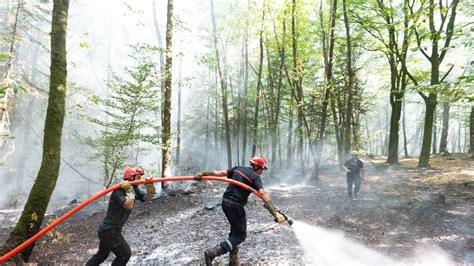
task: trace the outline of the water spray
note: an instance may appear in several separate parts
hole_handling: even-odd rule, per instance
[[[13,256],[20,252],[25,248],[32,244],[41,237],[73,215],[81,209],[88,205],[94,201],[111,192],[120,188],[119,183],[102,191],[96,194],[78,205],[57,219],[24,242],[12,250],[0,257],[0,263],[4,263]],[[193,181],[195,177],[191,176],[180,176],[178,177],[172,177],[149,179],[145,179],[130,181],[130,185],[136,185],[148,183],[162,182],[175,181]],[[261,193],[260,193],[251,187],[247,185],[229,178],[209,176],[203,176],[201,180],[205,180],[225,182],[233,184],[254,193],[257,197],[261,198]],[[287,219],[289,222],[291,221]]]

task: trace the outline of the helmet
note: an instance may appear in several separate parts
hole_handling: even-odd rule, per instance
[[[253,156],[249,161],[251,165],[255,165],[260,167],[264,169],[265,170],[267,170],[266,164],[266,160],[261,156]]]
[[[140,167],[136,166],[137,167],[127,167],[124,171],[124,180],[128,180],[132,178],[133,176],[138,175],[144,175],[145,172]]]

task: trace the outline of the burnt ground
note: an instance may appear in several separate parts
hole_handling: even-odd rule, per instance
[[[335,166],[326,168],[319,182],[300,178],[298,174],[290,172],[281,172],[275,180],[263,179],[277,205],[296,220],[343,232],[349,238],[357,240],[370,248],[397,260],[412,256],[414,248],[421,244],[435,245],[447,252],[455,264],[474,264],[474,217],[473,213],[474,199],[474,160],[459,155],[451,157],[432,157],[432,169],[417,169],[415,159],[402,159],[399,166],[388,166],[378,159],[366,160],[366,167],[369,177],[363,182],[360,197],[351,201],[346,195],[345,177]],[[219,206],[220,200],[225,184],[194,184],[189,189],[164,197],[156,198],[148,204],[138,203],[124,229],[124,234],[132,249],[131,264],[198,264],[203,262],[203,251],[226,238],[228,231],[228,224]],[[248,234],[246,242],[241,245],[241,262],[248,264],[304,264],[308,262],[291,228],[287,223],[278,225],[261,205],[261,201],[254,198],[247,206]],[[95,203],[58,227],[55,234],[43,237],[37,244],[30,262],[43,263],[84,263],[98,249],[97,228],[104,215],[104,204]],[[228,262],[228,255],[215,259],[222,264]],[[111,254],[108,263],[114,258]]]

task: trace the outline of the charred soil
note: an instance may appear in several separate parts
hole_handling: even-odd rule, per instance
[[[328,166],[318,182],[294,172],[282,172],[272,179],[265,177],[263,181],[278,206],[296,220],[343,232],[348,237],[397,260],[412,255],[414,248],[421,244],[434,245],[446,251],[454,262],[459,264],[474,263],[474,218],[473,214],[474,198],[474,161],[464,155],[447,157],[436,156],[431,159],[432,169],[417,169],[415,159],[401,159],[401,165],[390,166],[375,158],[365,161],[368,178],[363,182],[359,198],[351,200],[347,196],[345,178],[336,165]],[[204,250],[217,244],[227,237],[229,226],[220,207],[220,202],[225,184],[194,183],[190,188],[154,200],[146,204],[137,204],[124,229],[124,234],[132,249],[131,264],[202,264]],[[241,245],[240,258],[243,264],[304,264],[308,262],[289,224],[275,224],[259,200],[253,198],[246,207],[248,224],[247,240]],[[96,204],[86,208],[82,214],[58,226],[55,233],[44,237],[38,241],[30,261],[34,263],[83,263],[98,250],[97,228],[104,216],[105,205]],[[221,263],[228,263],[228,254],[214,260]],[[111,253],[108,263],[114,258]]]

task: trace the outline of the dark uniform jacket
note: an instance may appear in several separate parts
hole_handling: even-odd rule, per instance
[[[357,158],[351,158],[344,163],[344,166],[350,170],[351,171],[346,174],[349,175],[356,176],[360,176],[361,174],[361,169],[363,168],[363,164],[361,160]]]
[[[234,180],[238,181],[247,185],[258,191],[259,189],[263,188],[263,184],[259,175],[257,175],[253,169],[249,167],[236,166],[227,170],[227,177]],[[229,184],[225,192],[223,197],[236,201],[244,205],[246,204],[249,196],[251,192],[247,190],[233,184]]]
[[[125,223],[128,219],[131,212],[131,210],[127,210],[123,205],[126,199],[126,192],[122,189],[118,189],[113,191],[110,197],[109,204],[107,210],[106,216],[100,225],[99,230],[100,231],[108,230],[113,229],[118,229],[120,233]],[[133,186],[134,191],[137,199],[141,201],[145,201],[143,200],[145,193],[136,186]]]

